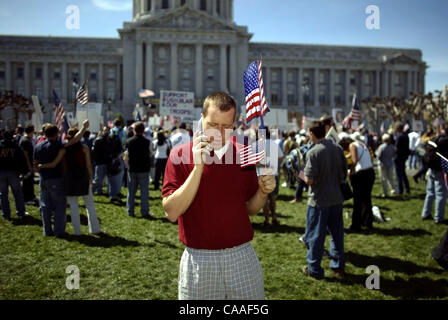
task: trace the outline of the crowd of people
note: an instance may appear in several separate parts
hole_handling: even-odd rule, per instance
[[[113,205],[125,206],[128,217],[135,217],[135,197],[139,188],[141,196],[140,215],[148,219],[152,218],[149,200],[149,184],[153,184],[155,190],[162,188],[163,204],[168,220],[179,221],[180,238],[188,246],[181,263],[182,275],[179,281],[179,297],[188,298],[205,297],[215,293],[186,290],[191,276],[190,259],[204,259],[203,253],[194,250],[211,250],[217,254],[230,247],[239,248],[230,256],[240,255],[239,250],[253,256],[250,264],[257,266],[256,288],[247,287],[257,297],[264,297],[262,276],[257,258],[248,242],[252,239],[253,231],[247,224],[249,220],[240,216],[244,212],[252,215],[262,209],[265,218],[263,228],[280,224],[276,214],[276,197],[279,191],[281,174],[284,181],[283,187],[295,189],[295,195],[290,203],[300,203],[307,192],[306,230],[300,239],[308,250],[305,274],[321,280],[325,273],[321,265],[322,255],[327,253],[331,260],[330,267],[339,276],[345,275],[344,232],[352,233],[367,232],[373,228],[372,191],[377,171],[382,185],[383,197],[398,197],[411,191],[406,170],[414,170],[413,180],[427,180],[426,196],[421,215],[423,220],[434,219],[435,223],[443,223],[447,191],[443,176],[440,155],[448,157],[448,131],[411,132],[409,124],[397,123],[386,132],[375,133],[338,127],[331,117],[325,116],[309,125],[308,130],[282,132],[266,130],[266,158],[277,164],[271,179],[262,168],[266,162],[251,170],[241,170],[239,166],[209,166],[206,170],[202,161],[176,166],[169,157],[172,150],[186,153],[190,147],[192,159],[205,152],[204,146],[218,143],[206,136],[199,138],[183,123],[168,132],[160,128],[153,130],[140,121],[124,126],[122,119],[116,119],[111,127],[104,127],[96,136],[88,131],[89,124],[87,120],[79,128],[71,128],[63,137],[54,124],[45,124],[37,135],[32,125],[12,130],[2,130],[0,134],[0,184],[2,216],[5,220],[12,219],[8,195],[10,187],[14,196],[18,219],[26,218],[26,204],[40,207],[44,236],[66,236],[67,207],[68,203],[75,236],[81,234],[78,198],[83,197],[87,209],[89,233],[100,235],[105,232],[101,229],[95,208],[94,195],[107,195]],[[209,95],[204,105],[203,116],[208,121],[205,126],[220,131],[225,138],[215,148],[216,157],[221,158],[229,152],[228,137],[223,130],[233,128],[233,136],[241,137],[246,145],[258,140],[256,128],[243,125],[235,126],[236,107],[232,98],[222,93]],[[353,206],[350,229],[344,231],[342,214],[344,197],[340,184],[348,180],[353,192]],[[217,185],[233,189],[231,201],[226,198],[224,190],[211,188]],[[207,217],[212,206],[221,205],[213,219]],[[34,185],[37,172],[39,177],[39,199],[35,196]],[[331,235],[330,250],[326,252],[324,245],[327,232]],[[212,266],[215,277],[220,279],[219,268]],[[230,215],[234,221],[229,220],[221,215]],[[222,235],[223,239],[217,240],[216,234]],[[122,194],[123,188],[127,188],[127,195]],[[245,271],[251,269],[244,263]],[[435,213],[431,215],[435,201]],[[235,293],[232,297],[242,297]]]

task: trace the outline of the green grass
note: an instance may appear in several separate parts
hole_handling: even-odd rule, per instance
[[[96,206],[102,229],[107,232],[107,236],[101,237],[88,234],[86,213],[81,207],[83,236],[64,239],[43,237],[38,208],[26,207],[32,218],[25,222],[14,219],[10,222],[0,219],[0,299],[177,299],[177,280],[179,263],[184,247],[178,238],[177,225],[170,223],[164,218],[160,192],[153,191],[151,186],[150,197],[151,213],[158,218],[153,221],[127,217],[125,208],[110,204],[106,197],[96,197]],[[447,226],[421,220],[420,215],[425,194],[424,184],[411,184],[412,194],[401,199],[384,200],[379,197],[382,192],[377,178],[373,193],[373,201],[391,221],[387,223],[375,224],[375,231],[369,234],[345,234],[346,269],[348,276],[342,280],[335,278],[329,270],[329,260],[324,257],[322,265],[326,271],[326,280],[319,281],[302,276],[301,267],[306,264],[306,250],[297,238],[304,232],[306,204],[289,204],[295,191],[282,187],[276,204],[281,226],[261,229],[263,218],[260,214],[251,219],[256,233],[252,242],[263,267],[266,299],[448,299],[448,274],[431,258],[431,251],[439,242]],[[365,289],[366,269],[371,264],[380,268],[380,290]],[[66,269],[68,265],[77,265],[80,271],[80,290],[68,290],[65,285],[67,276]],[[347,201],[344,207],[344,212],[352,209],[352,201]],[[74,233],[71,224],[67,222],[67,232]],[[349,227],[350,221],[344,218],[345,227]],[[13,200],[11,212],[15,212]],[[328,236],[325,248],[329,247]],[[140,213],[136,207],[137,218]]]

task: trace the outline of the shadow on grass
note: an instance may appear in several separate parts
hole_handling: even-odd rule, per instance
[[[380,276],[380,287],[379,291],[384,294],[400,299],[427,299],[444,298],[448,297],[448,280],[442,279],[436,280],[425,277],[422,278],[412,277],[407,280],[400,277],[396,277],[392,280]],[[347,274],[343,279],[333,278],[324,278],[329,282],[336,282],[345,285],[349,285],[359,284],[364,286],[368,275],[361,275]]]
[[[92,247],[101,247],[105,248],[116,247],[135,247],[140,246],[140,243],[136,241],[132,241],[118,236],[114,236],[106,234],[104,234],[98,237],[91,235],[82,235],[78,236],[72,235],[67,235],[61,239],[71,242],[77,242],[84,245]]]
[[[387,229],[383,229],[376,227],[370,231],[365,233],[366,235],[373,234],[381,235],[386,236],[411,236],[418,237],[428,235],[432,235],[432,233],[426,230],[422,229],[407,229],[397,228]]]
[[[282,224],[275,226],[276,225],[271,225],[267,227],[263,227],[262,223],[252,223],[253,230],[257,230],[263,233],[292,233],[303,234],[306,228],[302,227],[288,226],[289,225]]]
[[[282,219],[290,219],[294,218],[294,217],[290,215],[286,215],[281,213],[276,213],[277,218]],[[257,216],[264,217],[264,216],[263,212],[259,212],[258,211]]]
[[[346,261],[349,262],[355,266],[361,268],[365,268],[370,265],[374,265],[378,266],[381,271],[392,271],[404,273],[411,275],[424,272],[432,272],[436,274],[440,274],[443,273],[443,270],[431,267],[423,266],[418,265],[412,262],[406,261],[400,259],[384,256],[369,256],[349,251],[345,253]]]
[[[12,224],[15,226],[21,226],[25,225],[34,226],[42,226],[42,222],[40,219],[34,218],[34,217],[30,215],[31,216],[27,216],[22,219],[21,220],[17,219],[12,220]]]

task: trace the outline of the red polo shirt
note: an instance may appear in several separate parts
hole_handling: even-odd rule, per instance
[[[191,205],[183,215],[178,219],[179,233],[180,240],[187,246],[196,249],[218,250],[234,247],[253,240],[253,231],[245,203],[253,197],[258,188],[258,180],[255,167],[251,166],[243,169],[236,163],[238,146],[230,144],[224,157],[219,161],[215,154],[213,163],[205,165],[197,194]],[[177,147],[172,150],[166,167],[162,192],[162,197],[168,196],[184,184],[194,167],[191,142]],[[224,164],[230,160],[232,164]]]

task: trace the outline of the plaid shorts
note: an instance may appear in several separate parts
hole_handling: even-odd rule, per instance
[[[180,266],[178,288],[178,294],[179,300],[264,300],[264,281],[262,268],[254,249],[250,243],[246,243],[229,249],[217,250],[200,250],[187,247],[182,256]]]

